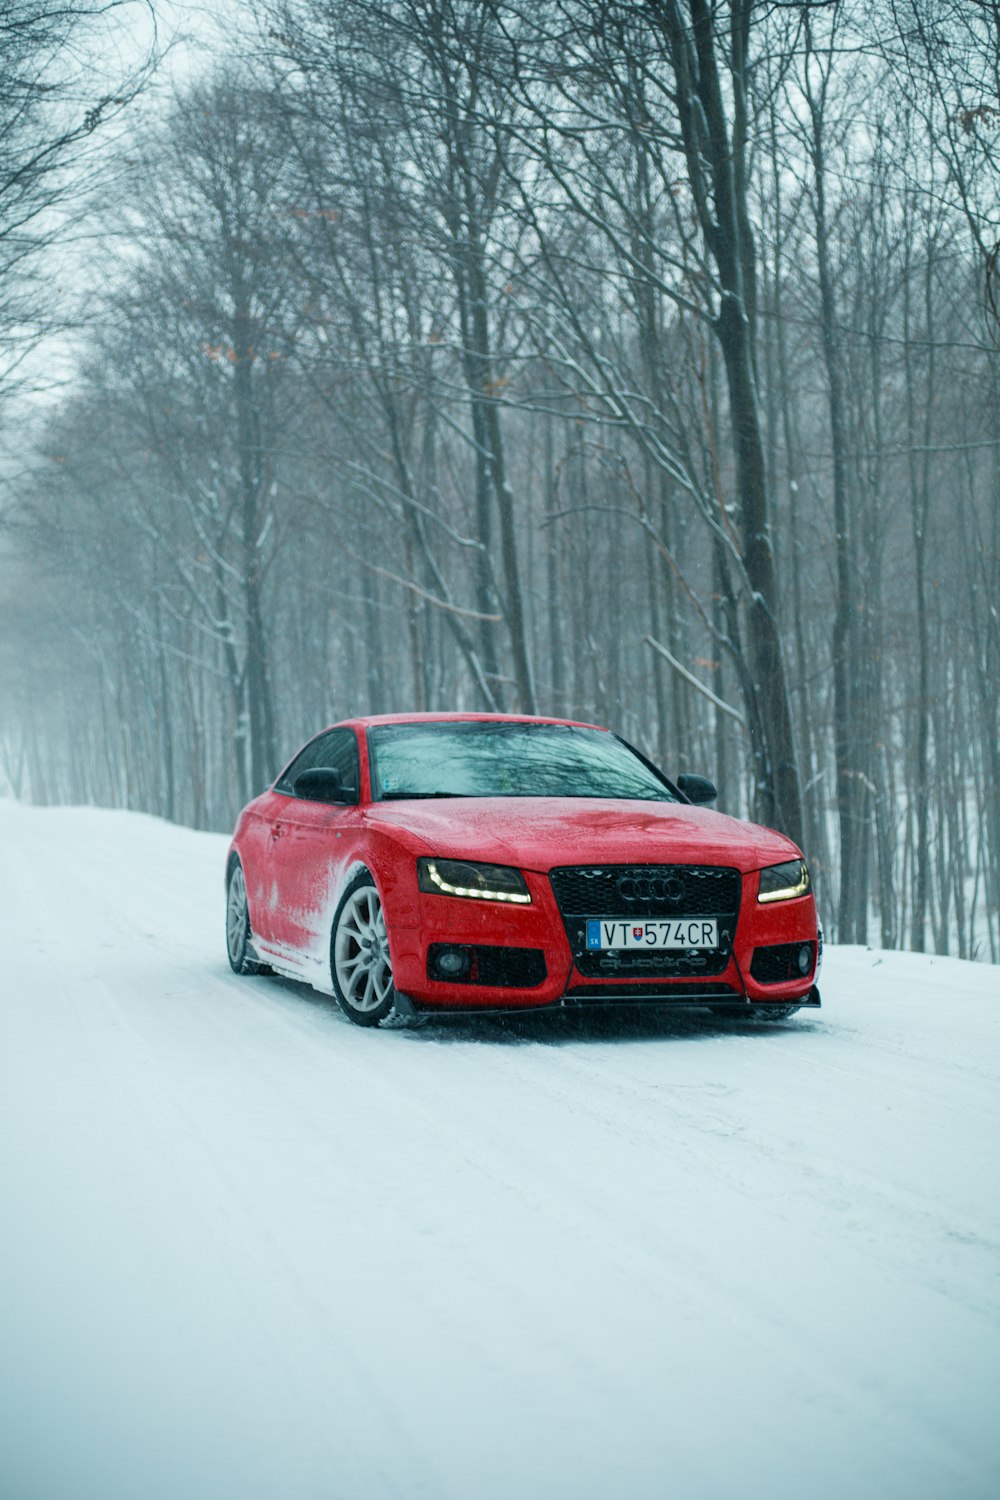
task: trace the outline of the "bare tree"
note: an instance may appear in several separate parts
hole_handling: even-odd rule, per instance
[[[747,651],[729,642],[738,665],[756,757],[758,813],[802,837],[802,811],[770,522],[757,367],[756,247],[748,206],[752,5],[738,0],[719,12],[696,0],[686,8],[672,0],[640,7],[611,0],[598,6],[558,0],[538,10],[506,5],[505,46],[496,66],[516,81],[523,110],[531,119],[516,131],[517,146],[538,161],[585,225],[606,238],[617,263],[614,272],[650,282],[656,297],[667,296],[682,313],[707,321],[718,341],[726,377],[739,539],[711,501],[701,509],[741,576]],[[663,222],[635,210],[646,189],[622,193],[621,145],[669,206],[672,235],[664,239]],[[693,494],[699,488],[677,443],[652,448]],[[530,202],[532,190],[519,173],[522,196],[538,233],[545,229]],[[648,435],[645,421],[627,417],[619,405],[619,418],[632,422],[640,442]],[[601,395],[616,401],[598,361]],[[655,349],[656,334],[647,322],[644,335]]]
[[[396,206],[409,216],[405,230],[432,248],[454,291],[455,341],[459,355],[474,463],[477,533],[483,544],[478,554],[477,608],[484,665],[495,701],[504,697],[492,617],[498,610],[505,622],[515,698],[522,709],[532,710],[535,700],[521,573],[515,499],[510,480],[500,400],[507,379],[499,339],[496,279],[491,275],[503,206],[501,197],[503,126],[511,98],[487,67],[496,31],[492,0],[377,0],[343,0],[334,12],[313,0],[265,6],[282,53],[307,72],[313,92],[325,90],[337,115],[346,96],[391,155],[397,174]],[[449,330],[436,330],[442,346],[450,340]]]
[[[94,144],[114,123],[144,85],[156,61],[152,53],[132,69],[119,67],[114,77],[103,62],[104,46],[133,23],[137,12],[153,13],[146,0],[81,0],[53,7],[42,0],[7,0],[0,15],[0,397],[10,394],[25,382],[27,356],[70,310],[54,305],[45,257],[64,235],[95,177]]]

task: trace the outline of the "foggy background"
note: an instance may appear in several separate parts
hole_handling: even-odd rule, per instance
[[[608,723],[672,774],[696,770],[717,781],[721,809],[775,824],[799,839],[813,868],[828,937],[1000,960],[1000,290],[1000,24],[992,0],[707,6],[662,0],[303,0],[222,7],[72,4],[59,12],[13,0],[0,25],[0,792],[28,801],[126,806],[221,831],[311,732],[347,714],[429,708],[542,712]]]

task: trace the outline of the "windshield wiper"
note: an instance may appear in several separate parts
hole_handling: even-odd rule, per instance
[[[445,791],[432,791],[428,792],[414,791],[392,791],[383,792],[380,800],[408,800],[464,797],[472,794]]]

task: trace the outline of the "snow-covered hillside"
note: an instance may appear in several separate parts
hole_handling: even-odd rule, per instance
[[[27,809],[0,803],[0,1494],[13,1500],[509,1500],[662,1500],[990,1500],[1000,1491],[1000,1192],[1000,977],[989,966],[852,949],[829,951],[822,980],[824,1008],[768,1030],[653,1015],[618,1029],[597,1018],[367,1032],[351,1027],[323,995],[275,978],[237,979],[227,969],[223,940],[223,840],[121,812]]]

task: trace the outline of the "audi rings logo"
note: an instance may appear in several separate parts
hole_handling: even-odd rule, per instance
[[[619,877],[616,883],[616,889],[621,899],[627,903],[650,902],[658,902],[670,905],[677,905],[683,900],[685,889],[683,881],[676,875],[661,876],[655,875],[649,876],[628,874]]]

